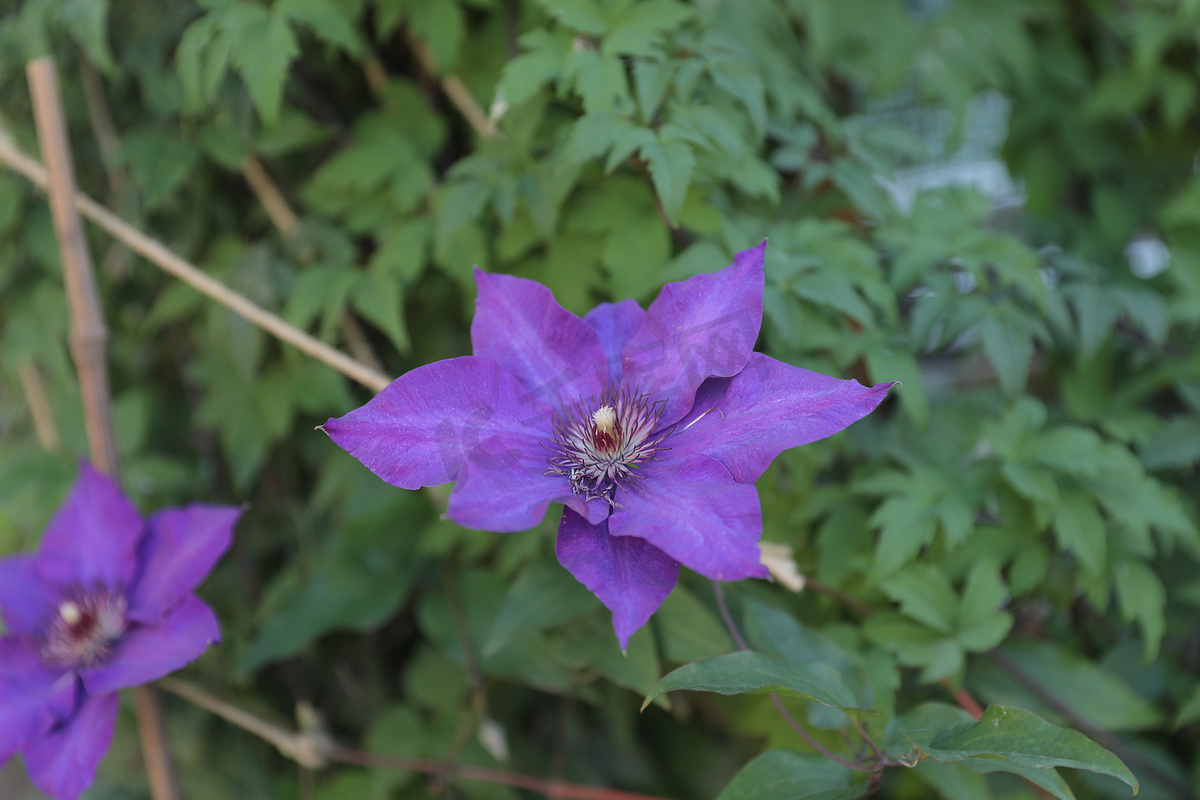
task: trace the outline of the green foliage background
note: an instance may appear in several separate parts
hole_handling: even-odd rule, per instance
[[[760,482],[768,540],[791,545],[810,588],[798,595],[766,582],[727,588],[754,649],[790,663],[822,661],[838,669],[853,705],[880,711],[861,724],[897,755],[965,719],[953,706],[960,686],[982,702],[1019,706],[1102,740],[1141,778],[1141,798],[1195,798],[1200,779],[1200,536],[1197,530],[1200,386],[1200,4],[1192,0],[1075,1],[680,0],[26,0],[0,16],[0,123],[36,153],[23,62],[46,52],[59,60],[81,188],[247,296],[340,347],[374,354],[390,374],[468,351],[473,265],[541,280],[574,312],[630,295],[646,303],[662,283],[726,265],[734,252],[769,238],[763,351],[788,362],[865,382],[904,381],[884,408],[841,435],[785,454]],[[470,532],[440,518],[445,490],[408,493],[384,485],[312,427],[367,400],[365,391],[273,339],[91,230],[111,337],[111,367],[125,484],[143,510],[194,498],[249,505],[233,550],[204,589],[222,618],[226,642],[189,670],[188,677],[266,716],[288,720],[300,700],[313,705],[337,739],[382,752],[451,759],[680,798],[713,798],[754,755],[763,774],[812,776],[810,789],[780,789],[779,797],[858,797],[867,784],[811,753],[763,697],[673,692],[638,714],[641,699],[670,668],[732,651],[707,583],[690,574],[622,658],[602,607],[553,562],[553,519],[527,534]],[[32,548],[86,448],[53,230],[44,199],[21,179],[0,172],[0,551]],[[189,798],[514,798],[522,793],[494,785],[340,766],[306,778],[270,747],[172,698],[169,731]],[[1010,103],[1003,158],[1027,196],[1021,209],[999,214],[982,194],[961,187],[924,191],[902,212],[879,180],[936,158],[910,122],[937,118],[953,144],[966,136],[975,97],[988,90]],[[876,797],[961,800],[1046,797],[990,759],[889,768]],[[146,797],[131,720],[125,719],[91,798]],[[1085,771],[1029,772],[1052,797],[1129,797],[1127,785]],[[824,744],[846,756],[850,718],[831,704],[784,701]],[[300,223],[282,233],[244,179],[246,158],[263,163]],[[44,377],[60,447],[39,444],[20,368],[34,364]],[[1123,251],[1144,236],[1165,241],[1170,265],[1150,278],[1132,274]],[[492,121],[485,133],[471,129],[445,87],[459,80]],[[774,797],[743,773],[721,797]],[[487,737],[505,733],[509,760]]]

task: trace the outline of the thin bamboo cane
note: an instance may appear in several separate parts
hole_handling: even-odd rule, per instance
[[[70,347],[80,380],[89,446],[95,466],[115,480],[119,477],[119,464],[112,418],[106,359],[107,331],[98,300],[98,294],[81,222],[74,204],[75,182],[54,61],[49,57],[42,57],[27,63],[27,72],[39,140],[48,175],[47,187],[61,259],[71,318]],[[155,800],[175,800],[179,798],[167,745],[161,710],[154,687],[142,686],[134,690],[136,712],[146,768]]]
[[[163,244],[147,236],[86,195],[76,192],[74,196],[74,207],[84,216],[152,263],[275,336],[375,392],[381,391],[392,380],[387,375],[348,356],[287,322],[225,286],[170,250]],[[49,180],[46,169],[34,159],[21,152],[9,138],[0,130],[0,161],[44,190],[48,190]]]

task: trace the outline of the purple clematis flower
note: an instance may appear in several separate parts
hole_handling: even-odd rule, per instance
[[[401,376],[364,406],[322,426],[331,438],[388,483],[410,489],[455,481],[447,515],[464,526],[495,531],[519,531],[538,525],[551,502],[565,505],[556,544],[559,561],[613,612],[614,629],[623,648],[674,588],[680,564],[717,581],[768,576],[757,549],[763,526],[755,482],[781,451],[834,434],[874,410],[894,383],[868,387],[800,369],[752,351],[762,319],[765,245],[739,253],[730,267],[666,286],[646,311],[632,300],[598,306],[581,319],[558,305],[548,289],[530,280],[476,270],[478,297],[471,333],[475,355],[432,363]]]
[[[59,800],[72,800],[88,788],[111,740],[119,704],[117,690],[155,680],[193,661],[220,637],[213,611],[192,593],[228,547],[240,509],[193,504],[181,509],[164,509],[145,520],[111,481],[84,463],[67,498],[47,526],[37,553],[0,559],[0,608],[8,632],[0,641],[0,765],[20,751],[32,784]]]

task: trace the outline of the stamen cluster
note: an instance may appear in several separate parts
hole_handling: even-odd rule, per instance
[[[609,389],[595,406],[580,400],[556,416],[553,425],[555,454],[551,459],[547,474],[568,476],[573,492],[587,499],[602,497],[615,507],[614,490],[626,479],[641,476],[636,472],[642,464],[653,459],[662,441],[671,432],[656,430],[666,401],[651,402],[649,396],[628,390],[616,391]]]
[[[72,592],[70,597],[62,599],[44,628],[45,643],[41,650],[42,660],[48,665],[76,669],[94,666],[108,657],[126,629],[127,601],[123,594],[99,586],[89,589]]]

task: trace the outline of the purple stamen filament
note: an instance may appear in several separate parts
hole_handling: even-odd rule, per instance
[[[554,443],[550,448],[554,453],[547,474],[568,476],[573,492],[589,500],[600,496],[616,507],[614,493],[624,479],[641,476],[636,472],[644,462],[653,460],[663,440],[671,430],[657,431],[657,425],[666,401],[651,402],[648,396],[625,390],[618,393],[609,389],[593,411],[581,401],[564,410],[554,421]]]

